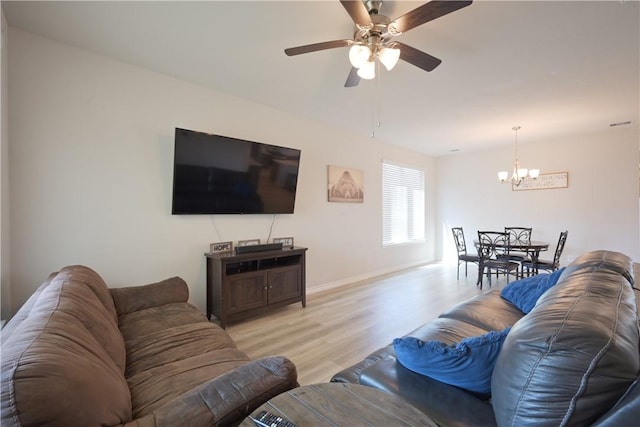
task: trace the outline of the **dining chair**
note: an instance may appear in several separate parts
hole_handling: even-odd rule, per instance
[[[462,263],[466,264],[465,265],[465,277],[467,277],[468,269],[468,263],[470,262],[475,264],[479,264],[479,258],[477,254],[471,254],[467,253],[467,249],[463,229],[462,227],[453,227],[452,230],[454,240],[457,250],[458,263],[457,268],[457,278],[459,281],[459,268]]]
[[[532,227],[505,227],[503,230],[509,234],[509,245],[529,245],[531,241]],[[526,260],[530,260],[530,255],[528,251],[514,250],[512,246],[508,256],[509,260],[521,263]],[[520,275],[523,276],[523,268],[520,264]]]
[[[505,232],[509,233],[509,243],[519,245],[529,245],[531,241],[532,227],[505,227]],[[528,254],[526,253],[511,250],[510,253],[510,257],[513,259],[517,259],[524,260],[528,258]]]
[[[483,278],[485,271],[489,280],[489,284],[491,287],[491,273],[493,269],[499,274],[501,273],[506,275],[508,284],[512,274],[518,279],[518,272],[520,264],[509,259],[509,235],[507,232],[491,231],[478,231],[478,244],[479,266],[477,285],[482,289],[483,282]]]
[[[568,235],[568,230],[561,232],[559,238],[554,255],[553,260],[529,260],[521,262],[523,270],[523,272],[525,268],[528,276],[533,272],[534,274],[538,274],[540,269],[541,270],[552,272],[560,268],[560,260]]]

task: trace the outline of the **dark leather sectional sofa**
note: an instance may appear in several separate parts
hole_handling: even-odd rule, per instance
[[[640,356],[638,308],[640,304],[640,265],[631,261],[626,255],[608,251],[593,251],[580,256],[563,271],[557,283],[540,297],[534,309],[526,315],[515,306],[503,299],[497,289],[479,295],[450,309],[431,322],[406,335],[426,341],[438,340],[448,344],[459,343],[462,339],[512,327],[497,358],[491,381],[492,397],[488,399],[408,370],[398,362],[392,344],[373,353],[357,364],[336,374],[331,381],[357,383],[377,388],[402,397],[442,426],[587,426],[631,426],[640,424]]]

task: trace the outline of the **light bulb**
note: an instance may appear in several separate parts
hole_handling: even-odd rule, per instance
[[[532,179],[536,179],[539,177],[540,171],[539,169],[530,169],[529,171],[529,175]]]
[[[357,72],[358,76],[362,78],[363,79],[370,80],[375,78],[375,62],[371,61],[370,62],[366,62],[359,68]]]
[[[361,68],[366,62],[368,62],[371,55],[371,50],[367,46],[359,44],[355,44],[350,47],[349,53],[349,59],[353,67],[357,68]]]
[[[508,176],[508,172],[506,171],[501,171],[499,172],[498,173],[498,177],[501,182],[505,182],[507,180]]]
[[[393,69],[397,63],[399,59],[400,53],[400,49],[393,48],[389,48],[385,47],[380,50],[378,57],[380,61],[385,67],[389,71]]]

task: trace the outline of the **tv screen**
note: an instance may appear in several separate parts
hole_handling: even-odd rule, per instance
[[[175,144],[172,207],[172,214],[289,214],[294,212],[294,207],[301,150],[176,128],[175,133]]]

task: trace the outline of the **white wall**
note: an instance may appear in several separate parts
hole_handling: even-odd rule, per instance
[[[9,71],[10,82],[10,150],[11,277],[16,310],[50,273],[68,264],[86,264],[97,270],[111,286],[139,285],[179,274],[190,284],[191,302],[205,310],[205,253],[211,242],[267,237],[273,216],[171,216],[170,211],[174,127],[180,127],[302,149],[302,158],[295,214],[276,216],[272,237],[294,236],[297,245],[307,247],[307,286],[311,292],[435,259],[435,159],[373,141],[366,135],[351,134],[243,100],[83,51],[10,28]],[[380,164],[382,157],[424,168],[428,179],[427,243],[383,249],[381,245]],[[365,171],[365,203],[360,205],[327,203],[327,164],[354,167]]]
[[[633,126],[610,128],[606,123],[600,132],[520,145],[520,159],[523,166],[540,168],[542,173],[567,171],[569,186],[565,189],[535,190],[514,192],[509,184],[499,184],[496,171],[508,169],[513,160],[513,147],[502,149],[444,157],[437,160],[437,195],[439,240],[445,245],[438,244],[437,256],[447,258],[455,257],[455,250],[452,245],[451,226],[463,226],[468,243],[476,236],[478,229],[501,230],[505,226],[533,226],[533,239],[552,242],[550,249],[554,251],[560,232],[566,229],[569,233],[562,259],[563,263],[585,251],[601,249],[616,250],[627,254],[635,260],[640,260],[638,192],[639,180],[639,136],[637,119]],[[526,129],[522,127],[520,140],[526,139]],[[552,253],[547,253],[542,258],[552,258]]]
[[[9,144],[8,125],[8,42],[8,28],[3,11],[0,7],[0,88],[0,160],[0,277],[0,317],[3,321],[8,319],[12,313],[11,304],[10,265],[10,258],[9,247],[10,243],[9,208],[9,173],[8,148]]]

